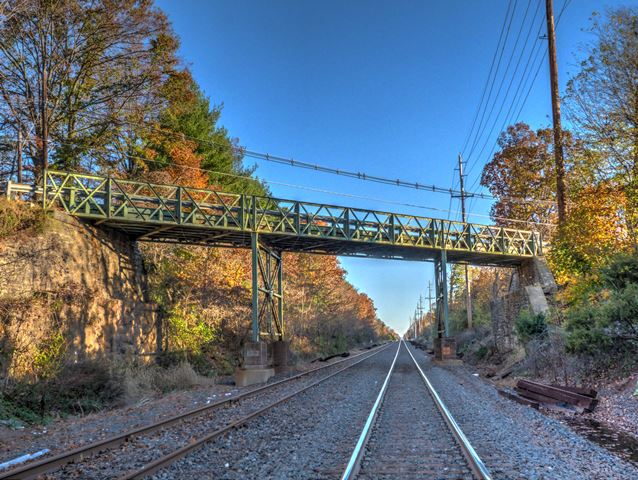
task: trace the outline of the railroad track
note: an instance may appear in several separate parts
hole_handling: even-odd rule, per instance
[[[259,387],[232,398],[221,400],[171,417],[143,427],[132,430],[4,472],[0,472],[0,480],[11,479],[25,480],[48,474],[46,478],[107,478],[134,479],[143,478],[169,465],[210,441],[220,437],[301,393],[384,351],[389,344],[330,364],[318,367],[279,381]],[[217,410],[253,397],[258,405],[239,415],[231,411],[221,419],[205,417]],[[124,449],[134,458],[152,456],[156,458],[141,460],[142,465],[134,469],[124,466],[118,474],[113,474],[114,464],[125,458]],[[289,393],[277,394],[276,390],[305,380],[306,382]],[[99,463],[102,456],[107,464],[101,477]],[[315,375],[329,369],[336,369],[314,380]],[[171,427],[179,427],[179,433],[172,432]],[[199,436],[193,440],[193,432],[199,432]]]
[[[342,480],[363,479],[433,478],[442,479],[470,479],[491,480],[490,474],[423,372],[406,344],[401,340],[392,364],[362,431],[358,441],[342,476]]]

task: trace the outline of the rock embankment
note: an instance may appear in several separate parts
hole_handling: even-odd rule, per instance
[[[141,259],[133,243],[125,236],[116,232],[96,228],[60,212],[52,212],[44,227],[36,231],[19,231],[0,239],[0,349],[2,353],[2,376],[21,376],[28,373],[29,366],[43,346],[53,344],[60,335],[64,338],[66,359],[77,360],[105,353],[114,353],[128,355],[155,352],[159,341],[157,332],[155,308],[145,295],[145,279]]]

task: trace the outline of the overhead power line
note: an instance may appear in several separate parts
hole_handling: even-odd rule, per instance
[[[517,122],[529,97],[547,56],[547,52],[543,50],[543,43],[539,42],[532,46],[526,61],[526,65],[522,73],[516,89],[507,112],[503,118],[503,122],[500,130],[502,133],[508,124],[512,124]],[[468,175],[473,170],[486,147],[492,132],[489,133],[479,154],[469,162]],[[561,19],[571,0],[565,0],[557,18],[556,24],[557,28]],[[491,158],[498,145],[498,138],[495,139],[487,159]],[[469,190],[476,189],[480,180],[480,175],[475,178]],[[537,38],[541,38],[540,37],[544,23],[542,16],[538,28]],[[506,98],[505,98],[497,116],[492,122],[496,123],[503,109]],[[529,28],[531,29],[536,21],[536,13]],[[518,65],[513,74],[514,76],[518,70]],[[523,52],[518,60],[519,64],[523,54]],[[522,52],[526,51],[527,42]],[[475,199],[471,199],[470,201],[471,205]],[[531,77],[531,82],[528,83]]]
[[[334,168],[261,152],[253,151],[241,146],[230,145],[223,143],[200,139],[176,132],[164,129],[155,125],[146,125],[150,128],[174,137],[192,140],[197,143],[232,149],[238,153],[248,157],[297,168],[301,168],[329,174],[343,176],[360,180],[400,187],[446,194],[453,196],[461,195],[458,189],[443,187],[431,184],[371,175],[364,172],[357,172]],[[466,197],[490,200],[496,199],[492,194],[478,192],[465,192]],[[507,197],[510,201],[524,203],[553,203],[553,200],[544,200]],[[92,115],[85,115],[91,119]]]
[[[446,213],[452,213],[448,210],[419,204],[389,200],[376,197],[348,193],[296,184],[271,180],[233,173],[216,171],[215,170],[185,165],[171,164],[171,168],[181,168],[187,170],[193,170],[223,176],[248,180],[258,183],[263,183],[310,191],[343,197],[360,199],[393,205],[402,206]],[[467,212],[467,216],[492,219],[505,222],[509,222],[537,226],[553,226],[551,224],[514,219],[510,219],[505,217],[498,217],[472,212]],[[126,157],[165,166],[164,162],[136,155],[127,155]]]
[[[467,135],[462,148],[462,152],[464,155],[468,144],[471,137],[483,104],[493,70],[499,50],[509,15],[512,4],[511,0],[508,4],[508,8],[504,17],[499,36],[499,39],[493,55],[488,75],[482,91],[481,98],[476,110],[470,130]]]
[[[469,158],[474,150],[477,143],[481,137],[484,126],[485,115],[492,96],[492,92],[497,79],[500,66],[503,55],[515,13],[517,2],[517,0],[514,0],[514,4],[508,24],[504,42],[502,43],[496,70],[492,79],[487,99],[484,105],[483,111],[470,149],[470,153],[467,157]],[[501,92],[497,91],[494,101],[498,98]],[[489,121],[488,117],[487,121]]]
[[[482,147],[474,159],[476,163],[476,159],[481,157],[493,134],[494,130],[507,102],[510,92],[523,58],[533,30],[534,24],[539,12],[540,3],[539,3],[532,19],[522,48],[515,67],[502,99],[499,109],[495,116],[493,118],[489,132],[486,136]],[[513,49],[513,53],[515,51],[523,29],[525,19],[527,16],[527,10],[521,26]],[[515,55],[511,55],[505,73],[506,74]],[[504,74],[499,87],[499,92],[502,88],[506,78]],[[496,104],[496,100],[492,106],[490,112],[490,118]],[[515,96],[512,100],[512,105],[516,98]],[[485,125],[487,129],[488,121]],[[531,59],[532,52],[530,52],[530,57]],[[471,170],[471,165],[469,170]]]
[[[361,180],[401,187],[409,188],[453,195],[457,195],[461,192],[452,188],[448,188],[400,179],[395,179],[367,174],[365,173],[333,168],[292,159],[241,149],[245,156],[252,158],[264,160],[269,162],[307,169],[315,171],[343,176]],[[491,194],[478,193],[470,193],[484,199],[494,199]]]

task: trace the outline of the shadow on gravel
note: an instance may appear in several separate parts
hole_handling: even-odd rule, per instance
[[[589,440],[601,446],[626,461],[638,467],[638,439],[630,435],[616,431],[602,423],[594,420],[583,418],[571,418],[565,420],[572,429]]]

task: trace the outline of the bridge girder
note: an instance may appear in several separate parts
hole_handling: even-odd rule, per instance
[[[542,238],[535,232],[386,212],[265,197],[237,194],[66,172],[46,170],[43,177],[42,194],[44,207],[59,206],[68,213],[124,232],[137,240],[224,247],[252,248],[252,338],[257,342],[263,334],[283,339],[283,277],[282,252],[286,251],[435,262],[437,335],[449,335],[447,276],[447,262],[513,267],[534,256],[542,255]]]

